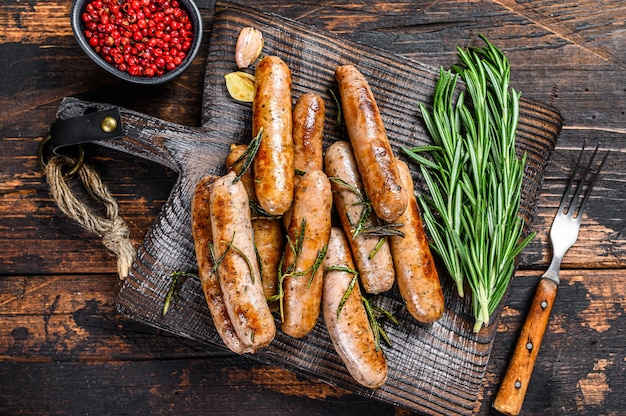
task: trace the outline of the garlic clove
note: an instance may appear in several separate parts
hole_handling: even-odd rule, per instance
[[[264,41],[261,31],[251,27],[246,27],[241,30],[236,44],[235,55],[235,62],[239,68],[246,68],[256,61],[262,51],[264,45]]]

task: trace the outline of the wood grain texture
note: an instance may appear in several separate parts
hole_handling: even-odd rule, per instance
[[[117,81],[91,63],[74,41],[68,21],[69,2],[58,0],[8,1],[0,5],[0,107],[0,358],[0,413],[8,415],[55,414],[213,414],[216,408],[224,415],[293,414],[358,416],[417,414],[278,367],[228,355],[218,349],[129,320],[116,311],[115,300],[119,292],[114,257],[105,251],[98,237],[90,234],[60,213],[51,197],[35,159],[36,147],[52,121],[63,97],[74,96],[90,102],[111,103],[184,126],[200,126],[207,56],[213,17],[213,1],[201,0],[206,32],[199,57],[180,79],[157,88],[137,88]],[[526,97],[554,105],[564,118],[564,126],[547,169],[532,228],[539,234],[520,257],[520,266],[506,300],[473,414],[494,415],[491,404],[507,365],[539,277],[551,258],[547,232],[584,138],[613,150],[594,192],[577,241],[563,261],[562,284],[522,410],[522,415],[618,415],[626,413],[622,392],[626,390],[623,361],[626,246],[625,116],[626,100],[624,61],[626,3],[589,0],[566,2],[547,0],[524,2],[440,0],[390,2],[341,0],[325,3],[317,1],[279,2],[261,0],[247,3],[355,41],[402,55],[436,67],[453,64],[456,46],[477,45],[477,33],[484,33],[507,54],[512,64],[512,82]],[[179,174],[158,164],[115,150],[94,146],[86,155],[120,203],[120,213],[129,224],[133,241],[138,247],[175,186]],[[599,46],[610,59],[602,59],[593,49]]]
[[[206,409],[218,402],[222,414],[227,416],[258,415],[261,410],[276,414],[390,415],[403,416],[422,414],[397,410],[379,402],[351,394],[348,390],[306,377],[299,377],[288,370],[263,364],[125,319],[116,310],[115,303],[120,283],[115,274],[7,276],[0,279],[0,369],[1,414],[40,415],[44,406],[50,415],[103,410],[100,414],[212,414]],[[626,304],[626,288],[623,284],[623,270],[608,270],[600,272],[564,271],[559,296],[563,301],[556,302],[522,414],[541,414],[547,410],[555,414],[619,414],[623,409],[621,393],[626,387],[622,374],[626,369],[621,356],[624,338],[613,334],[623,320],[619,311],[603,308],[604,303]],[[510,287],[516,296],[508,300],[498,327],[495,350],[509,350],[515,341],[541,272],[520,272]],[[473,413],[489,416],[495,386],[508,364],[508,354],[492,354],[483,382],[483,387]],[[231,404],[238,397],[241,405]],[[560,358],[555,368],[554,355]]]
[[[180,174],[171,195],[140,248],[132,272],[121,291],[118,303],[119,310],[131,318],[183,336],[221,347],[197,284],[191,282],[183,287],[179,301],[164,318],[160,313],[173,271],[194,271],[196,267],[190,230],[189,203],[195,185],[205,173],[223,173],[229,143],[248,142],[250,135],[250,112],[248,107],[228,98],[222,76],[235,69],[233,60],[236,37],[243,26],[254,26],[264,33],[266,53],[282,57],[294,73],[294,97],[309,92],[316,92],[332,102],[328,94],[336,65],[353,62],[369,78],[385,120],[388,134],[399,156],[400,148],[429,143],[415,111],[420,102],[428,103],[439,72],[434,68],[390,54],[315,32],[300,24],[233,4],[218,4],[212,30],[207,64],[201,128],[179,126],[126,110],[122,110],[125,137],[102,144],[159,163]],[[376,302],[399,315],[402,325],[388,330],[394,346],[386,350],[390,371],[389,382],[378,390],[369,390],[355,384],[334,352],[323,326],[319,323],[311,334],[302,340],[294,340],[280,333],[270,347],[251,357],[262,361],[280,365],[409,409],[433,413],[464,414],[471,413],[490,352],[494,334],[494,325],[474,335],[468,302],[455,297],[451,286],[445,291],[448,308],[441,321],[428,326],[420,326],[405,314],[401,299],[395,291],[377,297]],[[520,151],[529,154],[523,192],[522,213],[528,228],[531,224],[545,169],[561,127],[561,117],[552,109],[534,102],[523,100],[519,132]],[[81,115],[87,108],[105,106],[67,98],[60,107],[58,118],[66,118]],[[343,137],[332,122],[336,117],[336,108],[329,108],[324,138],[326,144]],[[456,383],[449,384],[442,374],[456,375]]]

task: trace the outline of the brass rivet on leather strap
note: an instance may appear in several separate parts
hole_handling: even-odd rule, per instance
[[[117,127],[117,121],[114,117],[110,116],[107,116],[102,119],[100,124],[102,131],[106,133],[110,133],[114,131]]]

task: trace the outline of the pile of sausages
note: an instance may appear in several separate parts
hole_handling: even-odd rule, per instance
[[[289,336],[302,338],[312,331],[321,313],[335,349],[356,381],[369,388],[379,388],[387,380],[387,365],[382,350],[376,346],[361,293],[377,294],[389,290],[396,282],[409,312],[418,322],[429,323],[439,318],[444,310],[443,294],[423,227],[408,166],[394,156],[375,99],[365,78],[354,65],[338,66],[335,75],[349,140],[333,142],[324,152],[322,141],[326,105],[318,94],[304,93],[292,107],[292,79],[289,67],[277,56],[266,56],[256,65],[255,94],[252,106],[252,135],[262,137],[250,169],[243,169],[247,145],[233,145],[226,161],[229,172],[223,176],[208,175],[197,184],[192,203],[192,230],[202,288],[216,328],[225,345],[235,353],[251,353],[271,343],[277,330],[274,312],[280,310],[280,329]],[[377,233],[358,232],[390,225],[399,232],[382,237]]]

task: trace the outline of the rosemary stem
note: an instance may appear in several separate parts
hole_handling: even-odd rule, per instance
[[[446,71],[442,68],[434,91],[432,109],[420,104],[421,115],[432,140],[432,145],[403,150],[411,159],[419,165],[430,195],[419,197],[425,223],[431,235],[433,249],[440,257],[449,274],[455,282],[459,295],[463,297],[465,283],[471,289],[475,320],[475,331],[489,324],[490,316],[502,299],[514,270],[514,260],[533,237],[522,238],[523,221],[519,215],[521,189],[526,159],[517,157],[515,144],[519,110],[520,93],[510,87],[510,65],[504,54],[481,35],[486,44],[483,48],[458,49],[459,64]],[[457,94],[458,80],[463,80],[463,86]],[[427,152],[432,158],[421,156],[420,152]]]

